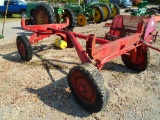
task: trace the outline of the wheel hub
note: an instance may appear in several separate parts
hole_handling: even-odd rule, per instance
[[[78,16],[77,14],[77,21],[78,25],[83,26],[85,26],[87,24],[87,20],[85,16],[83,14],[79,14]]]
[[[36,19],[37,23],[35,24],[48,24],[48,18],[44,11],[43,10],[39,10],[41,11],[38,11],[36,17],[35,17],[37,20]]]
[[[77,79],[76,77],[75,85],[77,93],[78,93],[79,97],[81,97],[81,99],[83,99],[85,101],[90,102],[94,102],[95,100],[95,92],[92,85],[91,86],[91,82],[90,84],[84,77],[78,77]]]
[[[23,57],[24,55],[25,57],[25,48],[23,44],[24,43],[18,42],[18,47],[19,51]]]
[[[101,15],[100,11],[96,9],[94,15],[94,22],[96,22],[96,23],[100,20],[101,16]]]

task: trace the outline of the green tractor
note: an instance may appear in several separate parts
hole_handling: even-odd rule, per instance
[[[74,12],[76,16],[77,20],[77,24],[80,26],[85,26],[87,23],[87,21],[90,21],[94,23],[101,23],[104,19],[108,19],[110,16],[111,11],[108,5],[105,6],[105,4],[103,4],[104,8],[103,8],[99,5],[94,3],[94,2],[88,0],[84,0],[81,4],[79,1],[79,4],[77,4],[70,2],[65,4],[64,7],[67,8],[68,8]]]
[[[33,2],[27,3],[27,15],[28,19],[26,19],[26,24],[35,24],[33,25],[41,24],[60,23],[65,22],[65,17],[68,17],[69,19],[69,24],[67,28],[72,30],[75,26],[76,22],[77,19],[77,24],[80,26],[85,26],[87,23],[87,21],[91,21],[95,23],[101,23],[102,21],[106,21],[110,18],[112,18],[118,14],[120,13],[120,11],[118,5],[114,4],[106,4],[102,2],[98,2],[97,0],[84,0],[84,1],[81,5],[80,0],[78,2],[78,4],[74,4],[65,0],[60,0],[57,2],[49,2],[54,0],[51,0],[47,2]]]
[[[156,11],[153,9],[148,9],[146,6],[148,5],[148,1],[146,0],[142,0],[141,3],[137,4],[138,9],[132,12],[131,11],[131,15],[138,16],[150,16],[156,14]]]
[[[44,24],[61,23],[65,22],[67,16],[69,20],[69,26],[68,24],[67,29],[73,30],[74,26],[75,28],[76,22],[75,16],[73,12],[69,9],[59,5],[60,6],[47,2],[29,2],[31,3],[27,3],[27,18],[29,19],[26,19],[26,24],[30,24],[35,25]]]
[[[107,21],[109,18],[113,18],[118,14],[120,13],[120,10],[118,5],[114,4],[108,4],[107,2],[107,4],[103,2],[99,2],[98,0],[83,0],[82,4],[80,1],[80,0],[78,2],[78,4],[72,3],[74,2],[68,2],[68,0],[64,6],[66,8],[68,8],[72,10],[75,14],[77,18],[77,24],[80,26],[85,26],[87,23],[87,21],[93,21],[95,23],[99,23],[103,21]]]

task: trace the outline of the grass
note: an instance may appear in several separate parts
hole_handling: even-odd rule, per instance
[[[6,16],[6,21],[8,22],[9,21],[13,21],[21,19],[21,15],[17,14],[14,14],[13,13],[12,18],[7,18]],[[4,23],[4,17],[2,18],[0,18],[0,25],[3,21]]]

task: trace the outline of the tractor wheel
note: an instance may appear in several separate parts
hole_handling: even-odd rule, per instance
[[[101,23],[102,22],[104,18],[104,14],[103,10],[100,6],[96,6],[94,7],[95,11],[93,21],[96,23]]]
[[[22,60],[25,61],[30,61],[32,58],[32,48],[30,43],[27,37],[23,35],[19,36],[17,36],[16,42],[18,51],[20,55]]]
[[[48,5],[44,3],[40,3],[35,9],[33,15],[33,24],[35,25],[44,24],[48,24],[55,23],[55,15],[52,8]]]
[[[63,18],[64,20],[67,16],[69,19],[69,26],[68,24],[67,29],[73,30],[74,26],[75,28],[76,22],[75,15],[74,14],[70,9],[66,8],[64,10]]]
[[[25,19],[25,25],[33,25],[33,19],[29,18],[30,19]]]
[[[102,75],[97,69],[97,68],[90,63],[85,63],[85,64],[78,66],[73,67],[70,71],[68,75],[68,83],[72,93],[74,97],[77,101],[86,111],[93,112],[98,112],[104,108],[109,98],[109,92],[105,86],[104,85],[104,80]]]
[[[122,58],[123,63],[129,68],[135,71],[140,72],[146,70],[147,66],[148,67],[150,60],[150,56],[149,51],[148,49],[144,50],[143,51],[142,47],[138,47],[137,49],[137,53],[136,54],[138,55],[133,55],[131,50],[130,52],[130,55],[123,55],[121,56]],[[137,58],[135,60],[131,60],[135,57]]]
[[[111,17],[109,18],[113,19],[117,14],[120,14],[120,9],[118,5],[116,4],[113,5],[115,6],[111,9],[112,13],[111,11]]]
[[[101,6],[103,10],[104,14],[104,20],[102,21],[107,21],[111,16],[111,7],[110,9],[109,5],[105,4],[102,4]]]
[[[87,24],[87,20],[85,16],[83,15],[85,14],[78,14],[77,17],[76,21],[77,19],[77,24],[80,26],[85,26]]]

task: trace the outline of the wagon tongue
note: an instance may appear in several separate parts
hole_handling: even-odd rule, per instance
[[[160,52],[160,49],[159,49],[155,47],[151,46],[152,45],[144,41],[143,42],[146,46],[147,44],[147,48],[148,47],[159,52]]]

